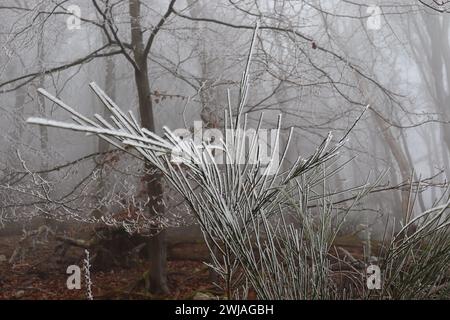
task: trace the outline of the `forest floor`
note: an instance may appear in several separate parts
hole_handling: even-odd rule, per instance
[[[92,294],[95,299],[186,299],[223,298],[224,294],[212,283],[207,266],[203,263],[201,258],[203,249],[206,258],[207,253],[206,248],[199,248],[197,244],[184,243],[169,249],[168,274],[168,283],[170,294],[165,296],[151,296],[135,286],[149,268],[149,261],[143,261],[130,267],[113,267],[101,271],[91,269]],[[12,264],[7,262],[18,245],[21,238],[20,234],[0,234],[0,299],[87,299],[83,274],[82,277],[82,288],[78,290],[68,290],[66,282],[69,275],[65,272],[71,263],[83,267],[84,252],[80,249],[72,252],[72,260],[67,260],[63,263],[57,261],[55,254],[55,249],[58,243],[55,239],[41,244],[35,245],[33,249],[26,253],[20,261]],[[342,246],[354,256],[358,257],[362,256],[362,245],[351,240],[345,240]],[[187,257],[185,260],[180,252],[184,253]],[[195,256],[194,262],[189,256]]]
[[[37,246],[33,251],[26,255],[20,263],[10,264],[8,260],[20,240],[20,236],[5,236],[0,238],[0,299],[86,299],[86,292],[83,282],[81,290],[68,290],[66,283],[68,276],[66,272],[68,265],[54,262],[53,256],[55,244],[50,242],[44,245]],[[208,293],[211,297],[221,294],[210,281],[208,269],[201,261],[168,261],[168,284],[171,294],[167,296],[152,296],[143,294],[141,290],[131,290],[131,286],[141,279],[149,266],[149,262],[144,261],[132,267],[114,267],[106,271],[91,271],[92,290],[93,296],[97,299],[150,299],[154,298],[171,299],[191,299],[198,293]],[[84,256],[80,255],[78,266],[82,267]],[[189,250],[189,246],[184,246],[183,250]]]

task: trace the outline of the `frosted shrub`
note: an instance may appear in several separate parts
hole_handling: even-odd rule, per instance
[[[379,181],[347,191],[353,200],[346,206],[335,206],[327,191],[328,180],[341,168],[335,169],[338,153],[345,142],[348,133],[334,143],[330,133],[313,154],[305,159],[300,157],[287,169],[285,161],[293,131],[289,133],[285,147],[281,151],[274,147],[268,162],[261,159],[261,146],[258,138],[263,120],[262,114],[251,139],[240,134],[240,130],[246,130],[249,125],[244,109],[248,90],[250,63],[256,35],[255,31],[246,67],[242,77],[237,108],[234,112],[229,98],[223,127],[228,133],[212,148],[208,142],[202,142],[200,146],[189,139],[182,140],[167,127],[163,137],[140,127],[132,113],[125,114],[97,85],[91,83],[91,88],[112,114],[112,124],[96,114],[94,120],[87,118],[40,88],[40,93],[73,115],[75,124],[36,118],[28,119],[29,123],[56,127],[96,134],[120,149],[125,150],[125,146],[131,147],[136,151],[135,155],[148,162],[160,171],[168,182],[183,196],[190,211],[200,226],[211,254],[210,266],[220,275],[228,298],[241,298],[246,296],[249,288],[255,291],[259,299],[334,299],[354,296],[356,287],[360,296],[365,294],[364,272],[351,265],[348,272],[339,272],[346,280],[337,280],[335,268],[342,269],[342,260],[330,254],[332,244],[348,211],[375,187]],[[414,277],[413,273],[406,276],[403,263],[419,239],[419,234],[411,242],[406,238],[391,245],[384,260],[384,270],[389,273],[388,279],[389,283],[382,295],[392,295],[391,288],[405,277]],[[440,249],[444,250],[448,242],[443,233],[439,233]],[[276,128],[275,143],[279,145],[281,122],[279,117]],[[215,152],[222,152],[225,160],[219,164],[215,160]],[[429,285],[437,282],[427,280],[428,274],[423,274],[417,278]],[[448,249],[439,263],[448,262]],[[352,283],[350,287],[342,288],[344,281]],[[428,263],[432,256],[426,256]]]

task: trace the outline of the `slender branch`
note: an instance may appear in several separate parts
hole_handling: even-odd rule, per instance
[[[158,33],[165,22],[171,14],[173,12],[175,12],[173,8],[176,1],[177,0],[171,0],[171,1],[168,8],[166,12],[155,27],[153,28],[146,45],[144,50],[143,57],[147,57],[150,51],[152,45],[157,34]]]
[[[111,32],[118,45],[121,49],[121,52],[125,57],[131,64],[136,70],[139,70],[139,67],[135,61],[128,53],[126,50],[126,46],[125,45],[121,40],[118,35],[118,28],[114,23],[112,15],[108,16],[106,16],[105,12],[102,11],[96,0],[92,0],[94,5],[96,9],[102,16],[104,20],[105,21],[106,21]],[[106,28],[103,30],[105,30],[107,34]]]
[[[59,66],[38,72],[36,72],[21,76],[7,81],[0,84],[0,88],[4,87],[22,80],[26,80],[15,87],[10,89],[4,89],[0,91],[0,93],[6,93],[14,91],[23,86],[29,83],[38,77],[69,69],[76,66],[89,62],[95,58],[106,57],[116,55],[122,53],[122,50],[117,50],[104,53],[100,53],[102,51],[110,46],[110,44],[107,44],[92,52],[86,56],[75,60],[69,63]]]
[[[367,75],[363,72],[355,65],[351,63],[347,59],[332,51],[328,49],[317,44],[312,37],[308,36],[297,31],[292,29],[280,27],[272,26],[260,26],[259,29],[262,30],[268,30],[282,32],[286,32],[292,34],[299,37],[304,40],[310,42],[314,42],[316,50],[321,51],[330,55],[342,62],[346,64],[348,67],[383,91],[387,95],[394,101],[394,97],[399,95],[391,91],[383,86],[374,79]],[[236,29],[240,29],[253,30],[255,26],[249,25],[241,25],[214,19],[210,18],[204,18],[192,17],[184,14],[174,9],[173,8],[173,12],[180,17],[190,20],[195,21],[200,21],[213,23]]]

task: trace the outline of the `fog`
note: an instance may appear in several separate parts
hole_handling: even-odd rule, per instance
[[[243,112],[250,128],[256,129],[263,113],[261,128],[275,130],[281,114],[279,146],[280,170],[289,170],[299,158],[308,160],[331,132],[330,147],[345,138],[338,157],[318,165],[327,176],[326,182],[311,185],[311,198],[325,196],[338,215],[346,212],[337,236],[359,240],[370,259],[371,242],[395,239],[414,218],[433,208],[448,203],[448,180],[450,176],[450,12],[450,6],[433,1],[399,0],[394,1],[298,0],[175,0],[171,1],[123,0],[24,1],[20,0],[2,0],[0,5],[0,235],[15,234],[48,226],[52,233],[69,235],[66,230],[102,226],[122,228],[131,234],[150,238],[151,284],[156,291],[168,292],[165,274],[166,250],[154,249],[175,243],[200,242],[212,235],[205,230],[196,208],[151,161],[144,162],[145,152],[122,141],[114,146],[95,134],[26,122],[31,117],[84,125],[92,125],[38,92],[40,87],[81,114],[107,128],[111,124],[120,130],[120,117],[112,119],[114,112],[108,109],[90,86],[94,81],[125,114],[130,110],[141,126],[163,137],[167,126],[171,131],[199,134],[200,143],[212,139],[203,135],[230,125],[229,110],[238,118],[240,102],[244,101]],[[311,206],[311,216],[320,215],[322,201]],[[248,77],[248,93],[243,101],[244,86],[243,75]],[[290,129],[292,133],[286,158],[281,152],[288,143]],[[264,142],[275,148],[269,134]],[[302,176],[300,185],[311,178]]]

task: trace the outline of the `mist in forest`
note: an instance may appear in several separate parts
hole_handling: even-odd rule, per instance
[[[0,4],[0,282],[0,299],[151,299],[165,297],[173,299],[251,299],[448,298],[450,246],[448,219],[450,164],[450,3],[430,0],[361,1],[333,0],[116,0],[3,0]],[[375,283],[376,291],[366,285],[366,267],[377,266],[387,278]],[[412,255],[424,266],[419,273],[409,263]],[[121,282],[108,273],[112,270],[128,274]],[[335,280],[335,272],[344,272],[351,281]],[[37,269],[47,277],[30,276],[30,269]],[[45,279],[54,272],[57,289]],[[87,281],[75,278],[77,269]],[[296,272],[311,276],[297,279]]]

